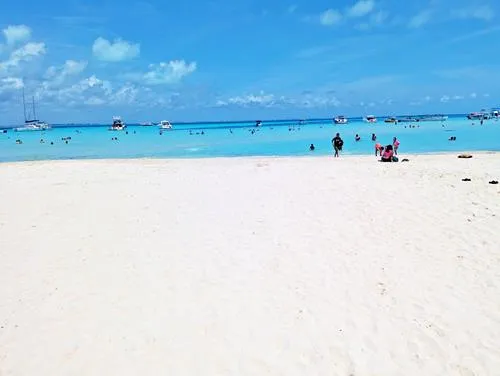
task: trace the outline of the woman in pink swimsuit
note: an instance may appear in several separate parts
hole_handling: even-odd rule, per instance
[[[398,154],[398,150],[400,143],[395,136],[393,139],[394,154],[396,155]]]

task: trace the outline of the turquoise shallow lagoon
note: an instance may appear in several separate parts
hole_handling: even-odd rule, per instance
[[[195,158],[249,156],[299,156],[310,155],[309,146],[312,142],[316,148],[313,155],[327,155],[332,153],[331,140],[335,133],[339,132],[344,140],[344,154],[355,155],[374,154],[374,144],[371,140],[371,133],[377,134],[377,141],[384,145],[392,142],[392,137],[398,137],[401,143],[400,153],[432,153],[466,151],[500,151],[500,121],[494,120],[485,121],[483,125],[467,120],[464,116],[450,117],[446,122],[421,122],[410,128],[408,123],[388,124],[381,121],[375,124],[368,124],[359,119],[352,120],[346,125],[333,125],[331,120],[312,120],[300,125],[298,121],[263,122],[262,127],[256,128],[254,123],[216,123],[174,124],[174,130],[160,132],[158,126],[149,126],[129,125],[125,131],[110,131],[108,125],[82,125],[78,126],[60,125],[48,131],[16,132],[10,129],[5,133],[0,133],[0,162],[42,160],[131,158]],[[361,135],[361,141],[355,142],[355,134]],[[448,141],[451,136],[458,138],[453,142]],[[19,138],[23,144],[15,144]],[[72,138],[66,143],[63,138]],[[115,136],[119,140],[112,140]]]

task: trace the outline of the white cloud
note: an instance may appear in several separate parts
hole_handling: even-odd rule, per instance
[[[31,30],[28,26],[24,25],[11,25],[2,30],[2,31],[6,40],[7,45],[12,46],[18,43],[26,41],[31,38]]]
[[[92,49],[94,56],[98,59],[103,61],[112,62],[118,62],[135,58],[140,55],[140,45],[131,43],[121,39],[117,39],[111,42],[99,36],[94,42]]]
[[[63,65],[58,67],[54,66],[48,68],[45,74],[45,78],[51,80],[55,84],[61,84],[67,77],[77,75],[83,72],[87,66],[87,61],[83,61],[67,60]]]
[[[84,101],[84,104],[92,106],[97,106],[105,104],[107,102],[103,99],[95,96],[92,96]]]
[[[474,92],[470,94],[470,98],[474,98],[473,99],[477,98],[477,94]]]
[[[158,64],[149,64],[149,71],[143,74],[133,74],[130,78],[137,80],[149,85],[172,84],[181,81],[186,76],[193,73],[197,68],[196,62],[187,63],[183,60],[175,60],[168,62],[162,62]]]
[[[227,101],[228,104],[232,104],[244,106],[251,105],[261,105],[265,106],[273,103],[276,97],[272,94],[266,94],[262,91],[256,95],[252,94],[243,96],[237,96],[229,98]]]
[[[490,94],[486,93],[487,94],[483,94],[483,97],[487,98],[490,97]]]
[[[429,96],[427,96],[423,99],[427,102],[429,102],[432,98]]]
[[[114,92],[110,99],[111,99],[111,104],[132,104],[136,102],[139,91],[136,87],[130,84],[127,84],[122,87]]]
[[[357,25],[356,28],[360,30],[368,30],[374,27],[377,27],[385,24],[389,16],[389,12],[385,11],[382,10],[375,13],[371,14],[367,22],[362,23]]]
[[[21,78],[13,77],[8,77],[0,79],[0,92],[6,91],[9,90],[15,90],[20,89],[24,87],[24,83],[22,79]]]
[[[0,62],[0,74],[3,72],[8,72],[10,68],[16,67],[22,62],[27,62],[32,60],[46,53],[45,43],[28,43],[20,48],[13,51],[10,56],[6,61]]]
[[[440,99],[440,100],[442,103],[446,103],[450,101],[450,97],[447,95],[443,95]]]
[[[495,15],[494,10],[488,5],[482,5],[476,7],[472,6],[460,9],[456,9],[451,12],[453,17],[461,19],[476,19],[480,20],[489,21],[493,19]]]
[[[335,25],[341,22],[342,18],[342,17],[341,13],[337,10],[332,9],[328,9],[321,14],[319,19],[321,24],[326,26],[330,26]]]
[[[464,96],[459,95],[455,95],[454,97],[453,95],[453,100],[463,100],[464,98]]]
[[[359,1],[355,3],[352,7],[348,9],[347,14],[348,16],[353,17],[362,17],[370,13],[374,10],[375,6],[375,2],[372,0],[359,0]]]
[[[318,94],[306,92],[306,94],[294,97],[278,96],[261,91],[257,94],[253,94],[236,96],[225,99],[219,99],[214,106],[219,107],[234,106],[245,107],[260,107],[271,108],[291,106],[302,108],[323,108],[336,107],[340,106],[340,102],[336,97],[322,93]]]
[[[423,10],[410,19],[408,26],[408,27],[413,28],[418,28],[426,24],[431,20],[432,12],[431,10]]]

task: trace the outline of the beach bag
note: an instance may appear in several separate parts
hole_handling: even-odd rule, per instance
[[[398,162],[399,161],[398,157],[394,156],[392,158],[393,163],[394,162]]]

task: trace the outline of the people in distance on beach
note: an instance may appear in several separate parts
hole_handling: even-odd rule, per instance
[[[397,155],[398,153],[398,149],[400,144],[399,140],[395,137],[393,139],[394,154]]]
[[[40,143],[42,144],[45,143],[44,139],[40,139]]]
[[[309,150],[312,151],[316,150],[315,149],[315,148],[314,144],[310,144]]]
[[[342,151],[343,143],[344,143],[339,133],[336,133],[336,135],[332,140],[332,144],[335,152],[334,157],[339,157],[339,152]]]
[[[382,151],[383,153],[384,148],[380,143],[376,143],[375,146],[375,156],[378,156],[380,154],[381,157],[382,155]]]
[[[449,141],[456,141],[456,136],[453,136],[449,138]]]
[[[23,143],[22,140],[18,139],[16,140],[16,144],[22,144]]]
[[[377,137],[376,137],[375,133],[372,133],[371,139],[373,140],[371,141],[376,141]]]
[[[385,147],[385,151],[382,153],[381,157],[381,161],[384,162],[391,162],[393,161],[394,153],[392,145],[388,145]]]
[[[356,134],[355,139],[356,143],[357,142],[361,140],[361,137],[358,135],[360,134]]]

